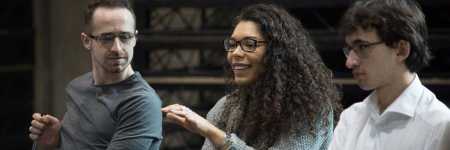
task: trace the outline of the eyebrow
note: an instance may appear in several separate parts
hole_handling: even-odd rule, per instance
[[[106,35],[119,34],[133,34],[133,32],[128,32],[124,31],[122,32],[107,32],[99,34],[101,35]]]
[[[350,42],[352,43],[349,44],[354,45],[365,43],[369,43],[369,41],[366,41],[361,39],[357,39]],[[348,46],[350,45],[346,42],[344,43]]]
[[[245,37],[238,39],[234,37],[230,37],[231,39],[241,41],[239,40],[250,39],[255,39],[256,40],[261,39],[263,38],[259,38],[255,36],[245,36]]]

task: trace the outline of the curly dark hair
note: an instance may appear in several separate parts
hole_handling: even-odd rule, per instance
[[[274,144],[281,135],[300,128],[306,134],[314,134],[317,125],[317,121],[322,121],[327,122],[329,114],[334,114],[336,120],[342,108],[339,103],[341,96],[332,80],[332,72],[326,67],[308,34],[303,27],[300,21],[293,17],[285,10],[272,4],[256,4],[243,9],[240,14],[235,18],[234,27],[241,21],[251,21],[257,24],[265,40],[268,41],[265,54],[263,60],[264,72],[258,76],[257,81],[253,84],[246,86],[238,86],[233,84],[233,74],[230,65],[226,63],[225,68],[227,81],[235,90],[227,97],[221,119],[226,120],[235,114],[230,114],[233,109],[238,108],[242,110],[242,114],[236,118],[233,124],[218,124],[229,133],[235,133],[248,144],[258,149],[266,149]]]
[[[345,13],[341,20],[340,31],[342,36],[345,36],[357,30],[358,27],[364,30],[369,30],[374,29],[381,40],[385,42],[388,46],[392,47],[401,40],[409,41],[411,47],[410,54],[406,60],[405,63],[410,72],[415,72],[420,71],[423,67],[427,66],[432,58],[432,56],[427,43],[428,36],[428,32],[425,19],[425,16],[421,10],[420,6],[415,0],[364,0],[355,2]]]

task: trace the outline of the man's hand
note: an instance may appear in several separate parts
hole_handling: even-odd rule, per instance
[[[29,136],[32,140],[37,142],[38,144],[43,146],[49,149],[54,149],[59,143],[59,132],[61,127],[61,123],[57,118],[50,115],[46,115],[42,116],[42,115],[38,113],[34,113],[32,116],[33,120],[31,121],[31,125],[29,129],[30,133]]]

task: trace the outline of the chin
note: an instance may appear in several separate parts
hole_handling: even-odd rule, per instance
[[[250,78],[246,78],[240,77],[242,78],[235,78],[234,80],[234,84],[238,85],[239,86],[247,86],[252,84],[256,81],[254,80],[253,80]]]
[[[239,86],[245,86],[249,85],[250,82],[248,82],[250,81],[244,78],[236,78],[234,81],[235,84]]]
[[[360,82],[361,81],[358,81],[358,85],[362,90],[369,91],[374,89],[374,87],[369,84]]]
[[[374,88],[366,87],[368,86],[359,85],[360,88],[365,91],[369,91],[373,89]]]
[[[122,67],[111,67],[111,68],[107,70],[111,73],[120,73],[124,71],[125,69]]]

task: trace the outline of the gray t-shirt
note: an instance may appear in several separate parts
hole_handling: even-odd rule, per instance
[[[161,100],[155,92],[147,83],[137,71],[136,73],[125,80],[117,83],[106,85],[95,85],[92,77],[92,73],[87,73],[77,78],[70,82],[66,89],[67,95],[67,111],[64,116],[60,136],[60,142],[59,149],[66,150],[155,150],[159,149],[162,138],[162,125]]]

